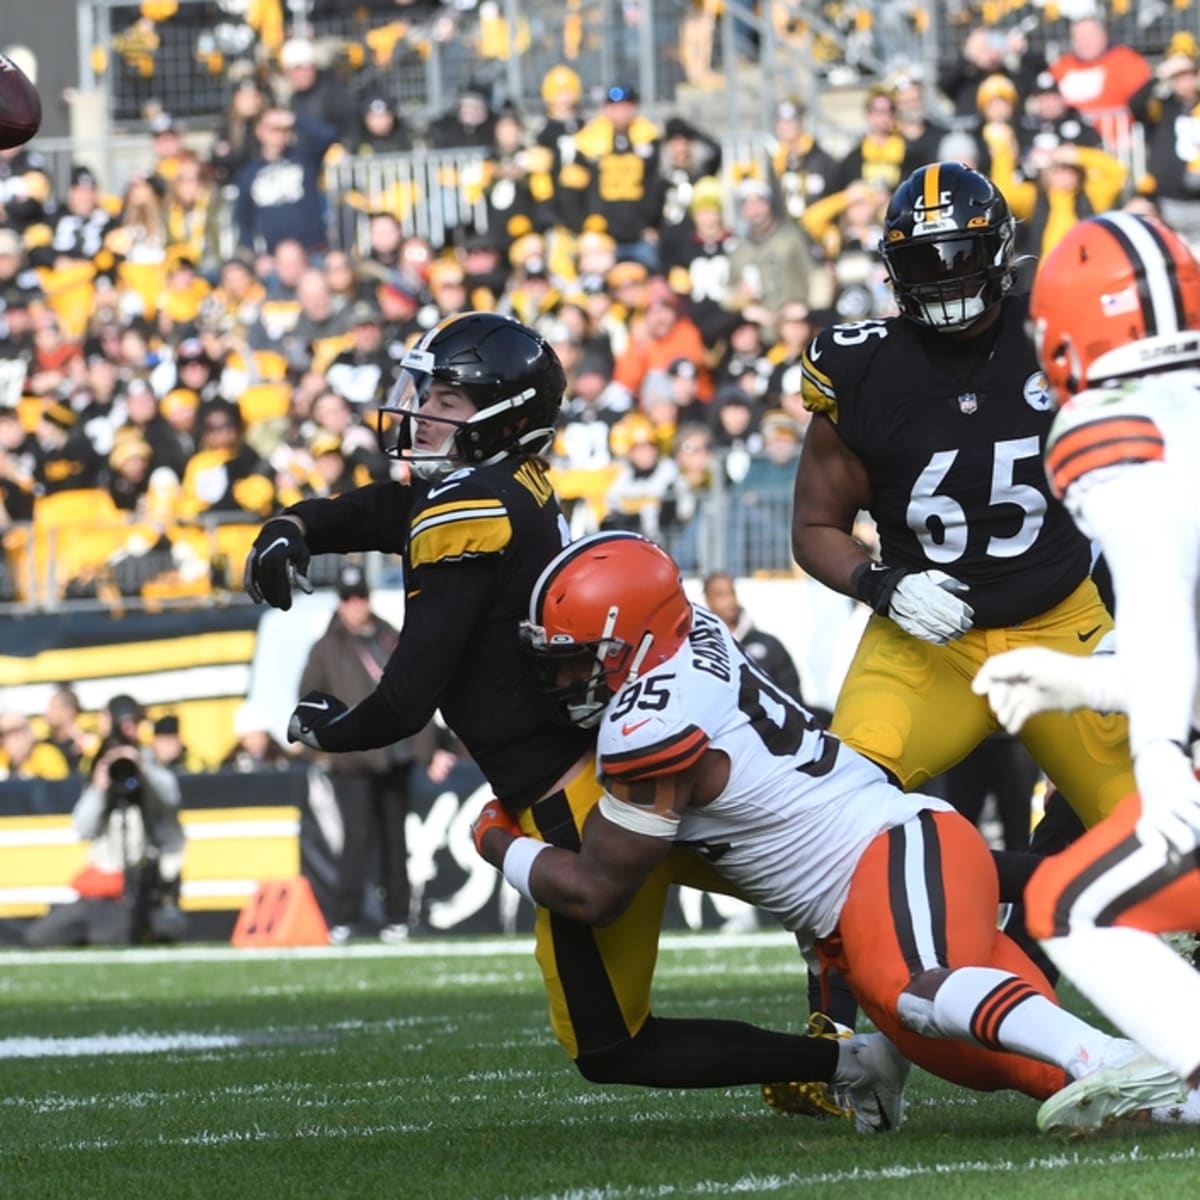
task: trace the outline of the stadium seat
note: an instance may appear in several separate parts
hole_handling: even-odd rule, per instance
[[[264,382],[248,386],[241,394],[238,402],[243,421],[247,427],[260,421],[286,417],[288,413],[292,395],[292,387],[284,382]]]
[[[251,547],[261,528],[259,523],[246,524],[238,523],[215,526],[213,533],[213,554],[221,558],[225,563],[227,586],[232,589],[239,589],[242,585],[242,575],[245,562]]]
[[[135,529],[117,508],[106,490],[98,488],[68,489],[35,500],[33,520],[34,563],[37,593],[43,601],[54,601],[61,597],[67,582],[86,571],[97,569],[130,538]]]

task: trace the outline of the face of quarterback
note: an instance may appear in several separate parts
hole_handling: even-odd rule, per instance
[[[451,386],[434,380],[425,391],[413,420],[412,438],[414,458],[427,457],[444,460],[455,456],[454,439],[460,423],[468,421],[477,411],[475,404],[462,392]]]

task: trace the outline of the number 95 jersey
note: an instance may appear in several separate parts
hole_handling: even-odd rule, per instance
[[[675,656],[625,686],[609,703],[599,729],[597,752],[601,782],[622,785],[620,799],[606,791],[598,803],[604,817],[630,831],[683,843],[707,858],[721,876],[737,884],[743,896],[770,912],[807,944],[832,931],[847,897],[854,870],[865,849],[878,834],[927,808],[948,809],[943,802],[923,795],[902,793],[888,782],[882,770],[818,726],[808,712],[749,661],[722,621],[706,608],[694,604],[692,631]],[[662,781],[696,763],[709,749],[721,752],[729,762],[729,778],[718,796],[706,805],[673,811],[674,790]]]
[[[1048,487],[1042,457],[1054,414],[1048,386],[1026,332],[1028,296],[1006,297],[995,325],[976,337],[952,337],[899,317],[832,326],[818,335],[801,357],[805,408],[831,418],[845,447],[863,462],[872,487],[871,513],[878,527],[883,562],[915,571],[940,569],[969,585],[976,627],[991,628],[1013,625],[1050,609],[1077,588],[1090,569],[1090,546]]]

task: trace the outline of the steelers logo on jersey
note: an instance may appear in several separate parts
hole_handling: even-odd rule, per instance
[[[1053,402],[1047,377],[1044,372],[1038,371],[1028,377],[1023,386],[1023,397],[1030,407],[1037,411],[1046,411],[1052,407]]]

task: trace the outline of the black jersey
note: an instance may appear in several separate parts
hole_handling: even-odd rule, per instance
[[[1048,386],[1026,333],[1027,296],[1009,296],[994,327],[975,338],[952,338],[900,317],[832,326],[814,339],[802,357],[804,406],[831,417],[845,446],[864,463],[872,485],[871,513],[877,523],[883,562],[916,571],[941,569],[967,584],[976,627],[1007,627],[1045,611],[1069,595],[1089,573],[1091,547],[1048,488],[1042,456],[1054,414]]]
[[[567,540],[565,520],[542,470],[535,464],[509,458],[495,464],[458,470],[440,480],[374,484],[333,500],[301,502],[289,510],[305,521],[308,543],[313,553],[376,549],[403,554],[407,605],[399,641],[375,693],[332,729],[328,749],[339,751],[396,741],[421,729],[437,708],[481,768],[495,792],[514,811],[539,799],[592,746],[592,734],[556,723],[548,705],[532,690],[518,637],[518,624],[528,613],[530,595],[541,571]]]

